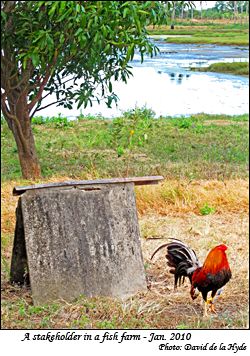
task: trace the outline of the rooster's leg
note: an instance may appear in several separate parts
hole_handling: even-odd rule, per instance
[[[217,314],[216,310],[215,309],[214,303],[212,301],[211,306],[211,312],[215,314]]]
[[[204,310],[203,317],[207,317],[208,316],[207,311],[207,305],[209,304],[207,296],[207,292],[205,291],[200,292],[202,293],[202,295],[204,302]]]
[[[206,300],[204,303],[204,310],[203,317],[208,317],[207,310],[207,304],[208,304]]]
[[[216,312],[214,303],[217,298],[219,297],[222,292],[223,289],[222,288],[220,289],[212,292],[211,296],[212,297],[207,300],[210,304],[211,310],[211,312],[217,314],[217,312]]]
[[[210,306],[210,309],[212,313],[217,314],[217,313],[215,309],[214,302],[214,297],[211,297],[207,299],[207,304],[211,305]]]
[[[203,316],[206,317],[208,316],[207,309],[208,306],[210,306],[210,308],[211,312],[216,314],[216,312],[213,301],[213,298],[209,298],[205,301],[204,306],[204,312]]]

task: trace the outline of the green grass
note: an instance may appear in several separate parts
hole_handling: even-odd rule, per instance
[[[112,120],[98,119],[71,121],[70,125],[64,124],[63,126],[47,123],[32,124],[38,153],[42,168],[42,176],[47,177],[63,175],[84,179],[89,176],[96,177],[106,177],[130,175],[135,176],[161,174],[169,178],[215,179],[226,178],[244,178],[248,176],[247,170],[248,160],[248,115],[234,116],[200,114],[185,118],[168,118],[154,119],[151,111],[137,109],[125,113],[123,117]],[[20,179],[21,175],[16,146],[11,133],[6,124],[3,122],[1,131],[2,145],[2,180]],[[221,121],[226,121],[226,125],[221,125]]]
[[[237,75],[249,75],[249,63],[239,62],[228,63],[218,62],[220,63],[216,63],[212,64],[205,68],[193,68],[191,69],[195,71],[208,72],[214,72],[225,73],[229,73]]]
[[[24,328],[35,329],[46,328],[50,328],[54,329],[59,328],[82,329],[122,329],[145,328],[150,328],[149,322],[152,318],[152,313],[148,314],[147,320],[139,314],[136,302],[127,310],[122,302],[114,299],[101,297],[89,298],[82,296],[72,303],[67,303],[60,301],[46,305],[34,306],[31,300],[25,295],[17,300],[2,300],[2,325],[5,328]],[[16,293],[23,293],[20,288],[16,288]]]
[[[214,207],[210,207],[207,203],[202,207],[201,206],[200,210],[201,215],[207,215],[212,214],[216,212],[216,209]]]
[[[199,311],[199,306],[192,307],[192,303],[188,298],[183,290],[182,291],[186,304],[182,302],[177,301],[181,308],[186,308],[187,315],[171,309],[168,304],[162,297],[155,302],[145,295],[138,295],[124,302],[106,297],[101,297],[87,298],[83,296],[79,297],[76,301],[69,303],[61,301],[56,302],[46,305],[34,306],[30,297],[17,287],[10,287],[12,295],[14,291],[22,295],[22,297],[17,299],[2,300],[2,328],[15,329],[39,329],[43,328],[50,329],[138,329],[166,328],[189,329],[205,328],[204,329],[222,328],[226,329],[231,328],[247,328],[247,311],[243,310],[236,312],[232,315],[227,312],[217,317],[211,316],[207,319],[194,313],[194,307]],[[170,316],[167,315],[166,309],[168,309]]]
[[[230,45],[247,46],[249,43],[249,36],[248,38],[249,30],[247,24],[217,24],[219,23],[213,25],[201,23],[200,25],[187,23],[186,26],[178,24],[176,25],[174,30],[169,29],[169,26],[161,26],[149,29],[150,35],[179,35],[177,36],[185,35],[182,37],[170,37],[165,40],[169,43],[200,44],[209,44]]]
[[[199,19],[195,19],[195,22],[190,19],[186,19],[182,20],[180,19],[176,19],[175,25],[179,27],[196,27],[194,28],[207,27],[208,29],[212,29],[214,28],[219,29],[239,31],[240,30],[246,30],[250,27],[249,26],[247,19],[244,19],[247,21],[240,23],[242,22],[237,22],[236,24],[234,20],[229,21],[229,20],[225,21],[220,19],[214,20],[210,20],[202,19],[204,20]]]
[[[247,36],[240,36],[240,35],[233,37],[230,33],[228,34],[223,36],[223,35],[219,36],[213,34],[213,36],[201,36],[183,37],[169,38],[165,40],[169,43],[173,43],[192,44],[211,44],[226,45],[230,45],[247,46],[249,42]]]
[[[60,114],[57,116],[49,117],[37,116],[32,118],[32,123],[36,125],[41,125],[46,124],[49,126],[57,128],[72,127],[73,125],[72,121],[69,121],[67,117],[65,117]]]

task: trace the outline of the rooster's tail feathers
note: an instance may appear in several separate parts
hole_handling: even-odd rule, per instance
[[[179,280],[180,285],[184,281],[185,277],[189,277],[190,281],[193,273],[197,268],[202,267],[194,251],[189,247],[181,241],[177,239],[172,239],[171,238],[172,242],[164,244],[158,247],[154,252],[151,258],[152,259],[157,252],[164,247],[167,247],[167,255],[166,253],[167,265],[171,268],[170,272],[175,275],[175,288],[177,285]]]

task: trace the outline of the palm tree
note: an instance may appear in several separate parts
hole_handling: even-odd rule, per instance
[[[238,15],[238,10],[237,1],[234,1],[234,19],[236,22]]]
[[[240,1],[240,4],[241,14],[243,14],[244,8],[244,1]]]
[[[174,23],[175,19],[175,15],[176,5],[176,1],[173,1],[173,7],[171,17],[172,23]]]
[[[193,7],[191,7],[191,20],[193,20]]]
[[[202,19],[203,3],[204,1],[200,1],[200,19]],[[206,1],[205,1],[206,4],[208,2]]]
[[[182,3],[181,6],[181,17],[183,20],[184,16],[184,3]]]
[[[200,1],[200,19],[202,19],[202,5],[203,1]]]
[[[176,5],[176,1],[173,1],[173,6],[171,16],[171,29],[174,29],[175,15]]]

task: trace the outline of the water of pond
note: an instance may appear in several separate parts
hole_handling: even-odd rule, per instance
[[[119,82],[114,83],[113,88],[119,98],[118,107],[114,104],[110,110],[104,103],[98,104],[94,103],[93,107],[82,110],[83,114],[100,114],[106,117],[118,116],[121,112],[132,108],[145,106],[154,110],[157,116],[175,116],[188,115],[202,112],[210,114],[224,114],[233,115],[247,113],[249,109],[249,78],[242,76],[237,76],[228,74],[193,72],[189,67],[203,67],[216,62],[248,61],[249,52],[247,47],[241,47],[210,45],[182,44],[169,44],[162,40],[157,40],[157,45],[160,50],[160,54],[152,58],[147,57],[142,64],[139,55],[135,55],[135,59],[131,62],[133,75],[126,84]],[[68,110],[61,107],[53,107],[40,111],[41,115],[48,116],[54,115],[60,112],[64,115],[73,117],[79,114],[81,110]]]

